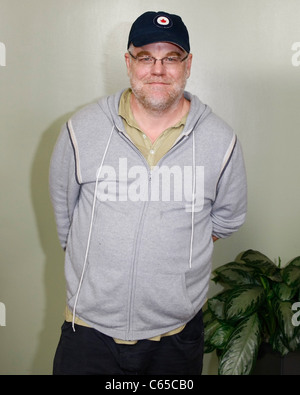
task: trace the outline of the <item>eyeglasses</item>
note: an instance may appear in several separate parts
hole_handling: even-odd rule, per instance
[[[135,56],[129,51],[128,51],[131,57],[138,62],[138,64],[145,66],[150,66],[155,65],[157,61],[161,61],[161,64],[167,66],[176,66],[178,65],[188,58],[189,54],[188,54],[183,58],[182,58],[178,56],[171,56],[165,57],[161,59],[158,59],[151,56]]]

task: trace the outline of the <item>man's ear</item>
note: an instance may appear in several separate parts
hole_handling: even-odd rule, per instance
[[[187,78],[189,78],[191,74],[191,70],[192,64],[193,55],[191,54],[189,54],[187,61]]]
[[[127,69],[127,72],[129,76],[130,66],[130,57],[129,53],[125,53],[125,54],[124,56]]]

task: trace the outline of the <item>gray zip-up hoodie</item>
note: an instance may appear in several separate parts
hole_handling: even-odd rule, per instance
[[[222,238],[228,237],[244,223],[246,212],[246,178],[243,157],[239,142],[230,127],[219,118],[195,96],[185,92],[185,97],[191,101],[190,112],[183,132],[170,151],[151,170],[143,156],[126,134],[122,119],[118,114],[119,103],[122,91],[115,95],[104,98],[76,113],[62,130],[54,150],[50,167],[50,191],[55,213],[59,238],[62,246],[66,250],[65,263],[68,305],[75,315],[94,328],[109,336],[125,340],[136,340],[149,338],[171,331],[189,321],[202,307],[205,302],[209,284],[213,246],[212,235]]]

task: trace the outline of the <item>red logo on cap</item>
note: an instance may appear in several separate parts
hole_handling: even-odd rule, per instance
[[[156,22],[159,26],[166,27],[170,27],[171,22],[170,19],[164,16],[161,16],[156,18]]]
[[[168,23],[168,20],[164,18],[162,19],[160,19],[159,23],[166,24]]]

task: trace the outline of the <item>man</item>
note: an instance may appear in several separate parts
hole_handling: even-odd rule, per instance
[[[230,236],[244,223],[246,211],[246,179],[241,147],[233,131],[195,96],[185,91],[186,82],[190,75],[192,62],[188,32],[180,17],[163,12],[146,12],[132,24],[125,57],[131,88],[100,100],[75,114],[62,130],[52,157],[50,169],[50,188],[60,241],[66,252],[65,268],[67,285],[67,300],[66,317],[54,362],[54,374],[201,374],[203,354],[203,335],[202,308],[205,302],[210,277],[213,241]]]

